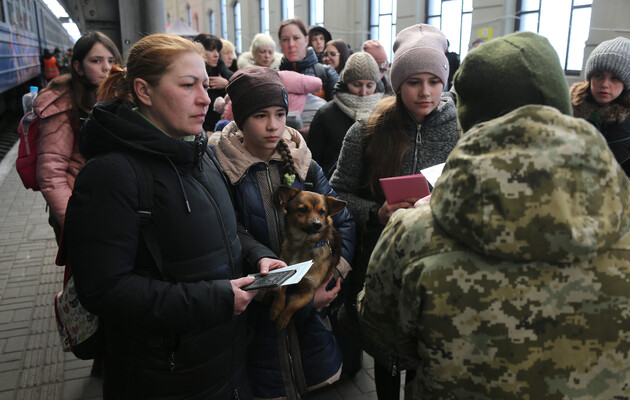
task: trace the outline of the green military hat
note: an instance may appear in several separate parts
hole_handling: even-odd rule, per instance
[[[492,40],[470,52],[465,58],[454,77],[454,86],[457,93],[457,108],[458,118],[464,132],[477,123],[494,119],[524,105],[535,104],[551,106],[568,115],[572,115],[572,108],[568,92],[568,86],[556,52],[547,39],[542,36],[529,32],[519,32]]]

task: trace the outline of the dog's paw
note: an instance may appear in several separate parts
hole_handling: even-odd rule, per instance
[[[291,318],[291,316],[281,315],[275,320],[276,322],[276,326],[278,330],[282,330],[282,329],[286,328]]]
[[[275,306],[275,304],[273,304],[270,309],[269,314],[271,320],[274,321],[277,319],[280,314],[282,310],[280,307]]]

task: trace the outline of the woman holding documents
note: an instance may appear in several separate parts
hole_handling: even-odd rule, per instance
[[[173,35],[156,34],[144,37],[130,48],[125,71],[115,67],[101,86],[100,96],[105,99],[94,107],[81,132],[80,150],[87,160],[77,177],[66,215],[63,242],[67,248],[78,295],[86,309],[98,315],[104,338],[103,399],[252,399],[245,367],[246,319],[243,312],[256,293],[240,289],[255,280],[251,277],[243,277],[246,264],[266,270],[283,265],[272,253],[238,226],[227,181],[210,150],[202,126],[210,100],[207,93],[208,79],[204,64],[204,50],[201,45]]]
[[[363,285],[366,266],[377,239],[393,212],[398,209],[412,207],[419,198],[413,197],[402,202],[391,204],[386,201],[379,182],[380,178],[421,173],[422,169],[444,162],[459,138],[455,106],[450,99],[442,98],[441,94],[448,77],[449,67],[445,52],[447,45],[446,37],[437,29],[425,24],[417,24],[401,31],[394,42],[394,58],[391,70],[392,87],[397,95],[383,98],[372,114],[367,119],[359,121],[352,126],[345,137],[336,169],[331,179],[331,185],[347,203],[358,224],[357,250],[344,313],[340,313],[340,322],[345,315],[350,321],[343,325],[356,327],[356,315],[353,311],[356,295]],[[400,385],[399,370],[409,368],[375,344],[363,343],[365,350],[375,356],[375,380],[379,399],[398,399]]]
[[[252,235],[279,255],[284,234],[284,217],[282,208],[274,202],[274,193],[281,184],[336,197],[318,164],[311,160],[311,154],[300,132],[285,126],[288,107],[288,98],[277,71],[264,67],[251,67],[237,71],[230,80],[226,90],[232,101],[234,121],[227,125],[218,138],[213,136],[216,156],[234,188],[234,199],[239,220]],[[342,360],[341,353],[329,326],[326,308],[339,292],[341,283],[340,275],[345,276],[353,256],[355,229],[353,220],[348,210],[344,209],[333,216],[334,224],[341,236],[343,244],[342,257],[334,276],[318,289],[311,304],[296,313],[287,328],[278,331],[268,315],[273,291],[251,303],[248,310],[248,319],[254,330],[254,335],[248,346],[248,371],[255,398],[269,399],[282,398],[297,399],[306,392],[331,383],[339,378]]]

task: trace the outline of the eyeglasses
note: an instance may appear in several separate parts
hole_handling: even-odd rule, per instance
[[[341,54],[338,52],[325,52],[324,51],[323,56],[327,57],[331,57],[338,56]]]

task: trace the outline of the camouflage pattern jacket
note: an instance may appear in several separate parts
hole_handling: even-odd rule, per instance
[[[386,344],[396,353],[421,361],[414,380],[406,389],[407,399],[630,399],[630,188],[624,173],[615,161],[602,136],[586,121],[566,116],[550,107],[529,104],[501,117],[475,126],[464,135],[450,155],[428,205],[396,212],[383,232],[370,261],[365,287],[358,297],[361,325],[369,336]]]

